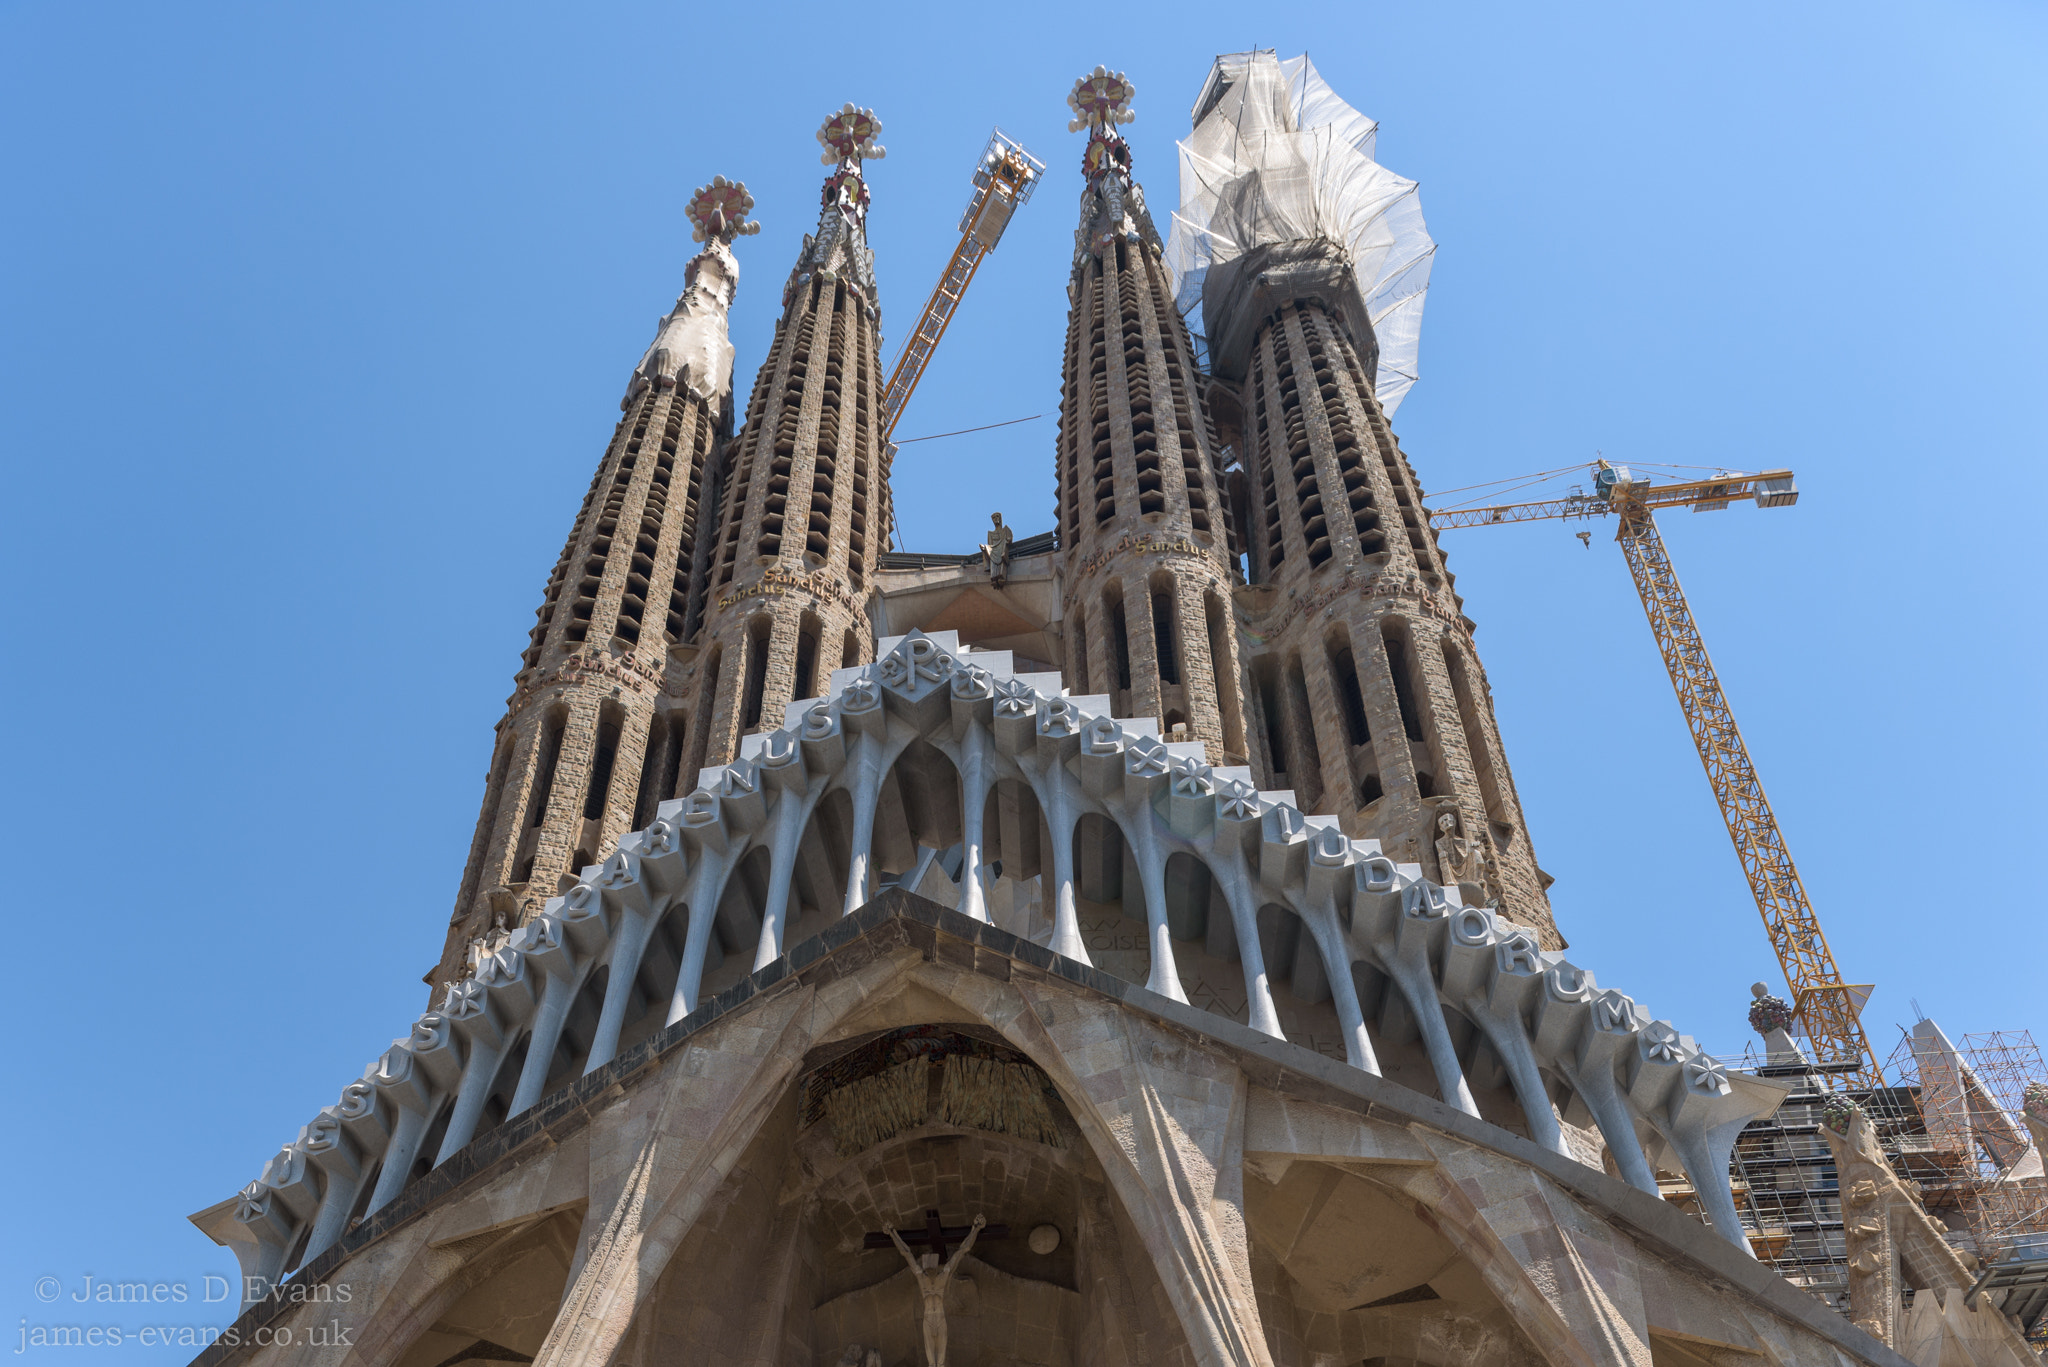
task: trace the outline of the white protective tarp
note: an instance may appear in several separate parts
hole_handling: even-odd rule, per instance
[[[1422,216],[1416,184],[1389,171],[1373,159],[1377,124],[1337,97],[1305,55],[1282,61],[1270,50],[1219,56],[1195,108],[1193,132],[1180,143],[1180,202],[1166,249],[1178,305],[1185,315],[1201,302],[1208,273],[1261,246],[1320,238],[1339,245],[1349,257],[1378,343],[1377,397],[1390,415],[1417,378],[1420,326],[1434,249]]]

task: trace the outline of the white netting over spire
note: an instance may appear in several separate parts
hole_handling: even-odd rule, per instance
[[[1435,246],[1424,224],[1416,186],[1373,160],[1377,124],[1337,97],[1305,55],[1284,61],[1267,51],[1219,56],[1194,110],[1194,131],[1180,143],[1180,201],[1165,254],[1184,314],[1216,290],[1231,263],[1260,246],[1321,240],[1336,245],[1348,260],[1378,343],[1376,393],[1385,411],[1392,414],[1417,376],[1420,324]]]

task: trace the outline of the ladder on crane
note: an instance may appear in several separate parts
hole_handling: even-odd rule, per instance
[[[1656,510],[1677,508],[1714,512],[1746,499],[1765,509],[1792,505],[1799,497],[1791,470],[1718,475],[1710,479],[1658,485],[1602,460],[1592,467],[1593,490],[1546,501],[1431,511],[1426,516],[1437,530],[1549,519],[1617,518],[1616,534],[1723,818],[1793,996],[1794,1011],[1812,1047],[1815,1064],[1855,1090],[1883,1087],[1881,1070],[1858,1018],[1870,986],[1844,982],[1738,727],[1654,519]]]
[[[883,440],[887,441],[982,260],[997,245],[1016,209],[1027,201],[1044,174],[1044,164],[998,128],[993,131],[975,170],[971,197],[960,224],[961,239],[885,384],[881,420]]]

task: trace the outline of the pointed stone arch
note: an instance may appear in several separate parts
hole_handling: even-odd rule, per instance
[[[1444,1100],[1411,1008],[1399,986],[1380,965],[1366,959],[1354,959],[1349,970],[1355,994],[1383,1076],[1421,1094]]]
[[[547,1337],[574,1259],[576,1232],[583,1212],[574,1206],[527,1218],[511,1226],[426,1245],[415,1255],[400,1283],[400,1294],[413,1298],[408,1312],[379,1324],[376,1338],[366,1337],[356,1345],[356,1360],[366,1367],[441,1367],[442,1363],[530,1361]]]
[[[949,907],[958,904],[959,848],[963,841],[962,787],[958,769],[945,751],[920,737],[904,746],[884,777],[879,793],[874,838],[874,864],[881,882],[898,884]]]
[[[619,1048],[629,1048],[660,1032],[684,959],[691,921],[691,907],[686,900],[677,898],[657,916],[635,968],[633,993],[619,1038]]]
[[[1329,987],[1329,972],[1311,929],[1291,908],[1269,901],[1260,907],[1256,917],[1259,940],[1271,987],[1275,1009],[1287,1040],[1337,1060],[1345,1060],[1344,1035]]]
[[[1142,875],[1118,821],[1103,813],[1085,812],[1078,818],[1072,840],[1077,919],[1093,965],[1128,982],[1143,985],[1149,980],[1153,967]]]
[[[1252,1025],[1252,985],[1223,880],[1200,854],[1174,850],[1164,861],[1162,884],[1166,923],[1178,981],[1188,1004],[1242,1025]]]
[[[1324,1161],[1300,1161],[1274,1166],[1272,1181],[1256,1175],[1247,1184],[1247,1217],[1262,1319],[1269,1341],[1293,1347],[1301,1359],[1426,1367],[1461,1367],[1478,1362],[1505,1367],[1546,1367],[1547,1362],[1468,1256],[1469,1242],[1447,1238],[1410,1195]],[[1376,1255],[1363,1263],[1349,1250],[1358,1228],[1374,1230]]]
[[[1028,781],[1006,776],[992,784],[984,804],[983,824],[984,840],[983,867],[990,871],[985,890],[991,923],[1016,935],[1042,945],[1050,936],[1052,923],[1050,835],[1037,797]]]
[[[820,794],[812,806],[799,841],[789,881],[794,908],[783,930],[782,946],[785,950],[819,933],[839,917],[845,901],[853,823],[852,796],[844,788],[833,788]]]

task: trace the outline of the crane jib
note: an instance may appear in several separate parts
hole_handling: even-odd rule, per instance
[[[1044,164],[999,129],[993,132],[976,167],[970,200],[959,226],[961,238],[885,384],[881,424],[884,440],[890,435],[983,259],[998,243],[1015,211],[1027,201],[1044,172]]]
[[[1426,516],[1435,531],[1518,522],[1618,516],[1617,535],[1643,607],[1741,866],[1791,990],[1796,1014],[1813,1048],[1815,1064],[1851,1088],[1880,1088],[1883,1075],[1858,1018],[1869,987],[1844,982],[1806,892],[1687,602],[1653,514],[1660,509],[1722,510],[1736,500],[1750,500],[1765,508],[1791,506],[1799,494],[1790,469],[1751,474],[1720,473],[1709,479],[1659,485],[1631,478],[1628,471],[1602,462],[1595,467],[1594,494],[1578,492],[1547,501],[1430,511]]]

